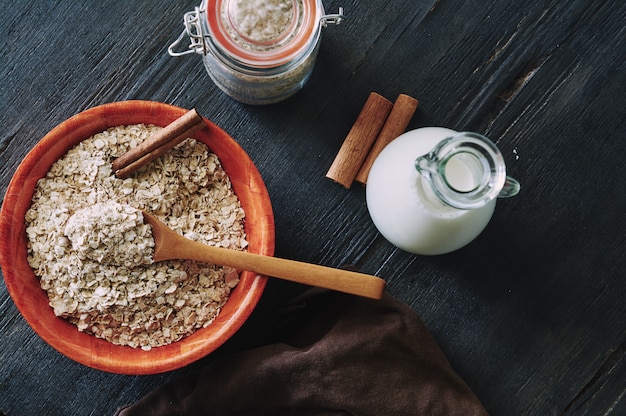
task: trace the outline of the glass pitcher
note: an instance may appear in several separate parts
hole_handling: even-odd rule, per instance
[[[372,166],[367,182],[366,195],[368,209],[374,223],[384,237],[403,250],[417,254],[432,255],[448,253],[466,245],[479,235],[491,219],[497,198],[515,196],[521,188],[516,180],[507,176],[504,158],[496,146],[488,138],[476,133],[462,132],[436,127],[429,127],[414,130],[403,134],[385,147]]]

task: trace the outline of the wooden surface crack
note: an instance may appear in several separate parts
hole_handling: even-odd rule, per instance
[[[565,407],[561,415],[566,415],[575,410],[583,404],[600,389],[604,383],[606,378],[610,375],[620,362],[624,360],[626,352],[626,338],[607,358],[590,380],[572,400]],[[623,388],[622,395],[626,393],[626,388]]]

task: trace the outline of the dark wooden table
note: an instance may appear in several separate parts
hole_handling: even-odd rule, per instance
[[[259,167],[272,198],[276,222],[276,255],[334,266],[349,263],[387,280],[389,293],[411,305],[428,326],[455,369],[494,415],[626,415],[626,256],[626,162],[626,5],[623,1],[561,0],[324,1],[329,13],[343,6],[349,19],[339,26],[325,28],[317,66],[305,89],[284,103],[263,107],[244,106],[221,93],[209,80],[199,56],[171,58],[165,50],[181,31],[183,13],[193,9],[200,1],[114,1],[100,2],[4,0],[0,12],[0,189],[2,196],[21,158],[49,129],[78,112],[103,103],[131,99],[156,100],[198,110],[236,138]],[[420,99],[420,106],[409,127],[438,126],[479,132],[495,140],[505,156],[509,172],[522,183],[522,193],[513,199],[500,201],[490,225],[476,241],[455,253],[434,257],[415,256],[399,250],[382,238],[370,220],[361,186],[344,189],[324,176],[371,90],[393,100],[402,92]],[[103,415],[139,398],[152,388],[203,365],[201,361],[179,371],[151,376],[123,376],[92,370],[63,357],[41,340],[20,316],[4,285],[0,285],[0,412],[9,415]],[[304,287],[272,280],[256,313],[301,291]]]

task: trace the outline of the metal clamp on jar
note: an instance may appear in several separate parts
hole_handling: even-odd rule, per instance
[[[195,53],[202,55],[205,67],[214,83],[229,96],[243,103],[259,105],[279,102],[293,95],[302,88],[310,76],[317,56],[321,35],[321,28],[331,24],[340,24],[344,18],[342,7],[337,14],[325,15],[321,0],[204,0],[200,6],[184,15],[185,28],[176,41],[169,46],[168,51],[172,57]],[[175,50],[185,37],[191,39],[187,49],[182,51]]]

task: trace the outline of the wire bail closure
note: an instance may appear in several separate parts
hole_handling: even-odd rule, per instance
[[[202,55],[207,55],[207,50],[205,36],[208,37],[210,35],[204,35],[202,29],[200,22],[201,15],[204,13],[199,7],[195,7],[195,11],[186,12],[183,19],[185,28],[178,37],[168,48],[168,52],[170,56],[177,57],[195,53]],[[339,7],[338,13],[323,15],[320,19],[320,23],[323,28],[329,25],[339,25],[345,19],[343,7]],[[186,35],[191,40],[186,50],[180,51],[175,50],[182,42]]]
[[[325,15],[320,18],[320,22],[322,27],[327,27],[329,24],[338,25],[345,19],[343,7],[339,7],[338,13],[336,14],[331,14]]]
[[[207,51],[203,33],[200,23],[200,16],[203,12],[197,6],[194,11],[186,12],[184,15],[184,24],[185,28],[179,36],[176,41],[171,44],[168,48],[168,52],[170,56],[177,57],[189,54],[195,53],[203,55],[206,55]],[[181,51],[176,51],[174,50],[182,41],[186,34],[190,38],[190,43],[187,48],[187,50]]]

